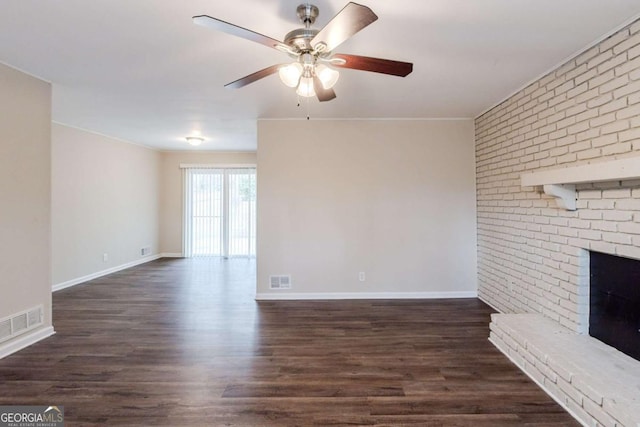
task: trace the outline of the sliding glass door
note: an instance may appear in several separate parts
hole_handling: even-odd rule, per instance
[[[256,215],[256,168],[184,168],[184,238],[183,247],[184,255],[188,257],[205,256],[236,257],[255,257]]]
[[[228,169],[226,172],[226,178],[228,198],[227,233],[228,239],[226,252],[227,256],[255,256],[256,246],[255,238],[256,234],[256,178],[255,169],[249,171],[241,169]]]

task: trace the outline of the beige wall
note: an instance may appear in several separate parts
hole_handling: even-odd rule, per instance
[[[52,207],[53,286],[141,260],[141,247],[151,247],[151,255],[159,252],[159,191],[160,153],[155,151],[100,135],[53,123],[52,132]],[[103,260],[104,253],[108,254],[108,262]]]
[[[381,121],[258,121],[258,298],[300,297],[419,296],[468,296],[476,293],[476,246],[474,152],[473,121]],[[290,291],[269,291],[268,276],[291,274],[293,286]],[[365,272],[365,282],[359,282],[358,272]]]
[[[640,21],[613,35],[517,93],[476,120],[479,258],[479,295],[502,312],[539,312],[574,330],[586,333],[588,326],[588,250],[640,259],[640,181],[619,181],[578,185],[576,212],[559,208],[555,200],[534,187],[520,187],[521,173],[599,162],[630,156],[640,158]]]
[[[50,221],[51,204],[50,193],[51,129],[51,88],[49,84],[0,64],[0,261],[0,319],[40,305],[44,306],[45,329],[51,326],[51,272]]]
[[[256,152],[221,152],[217,153],[167,152],[162,153],[160,211],[161,233],[161,252],[172,255],[181,255],[182,249],[182,178],[180,164],[251,164],[256,165]]]

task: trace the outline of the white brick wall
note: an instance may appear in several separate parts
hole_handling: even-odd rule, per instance
[[[578,210],[572,212],[557,208],[555,201],[534,187],[520,187],[520,173],[543,168],[555,168],[631,156],[640,156],[640,22],[636,22],[583,53],[476,119],[479,296],[504,313],[540,313],[575,331],[586,332],[588,249],[640,259],[640,181],[612,182],[578,186]]]

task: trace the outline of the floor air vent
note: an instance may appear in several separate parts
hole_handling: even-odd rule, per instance
[[[41,306],[22,312],[13,315],[0,320],[0,343],[20,335],[42,324],[43,320],[43,310]]]
[[[283,275],[279,276],[270,276],[270,289],[291,289],[291,276],[286,275]]]

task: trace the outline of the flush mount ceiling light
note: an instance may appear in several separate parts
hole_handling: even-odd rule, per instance
[[[188,136],[185,138],[188,143],[193,146],[198,146],[202,144],[203,141],[204,143],[204,139],[203,137],[195,136]]]
[[[379,18],[369,7],[350,2],[320,30],[311,28],[319,14],[319,8],[310,4],[302,4],[297,7],[297,15],[304,27],[289,32],[282,42],[247,29],[206,15],[193,16],[194,23],[262,44],[288,54],[294,61],[290,63],[273,65],[228,84],[224,87],[240,88],[275,73],[279,74],[280,78],[285,85],[296,89],[297,94],[304,97],[316,97],[322,102],[331,100],[336,97],[333,87],[339,79],[339,73],[331,67],[354,69],[404,77],[412,72],[413,64],[405,62],[337,53],[332,53],[333,49]]]

